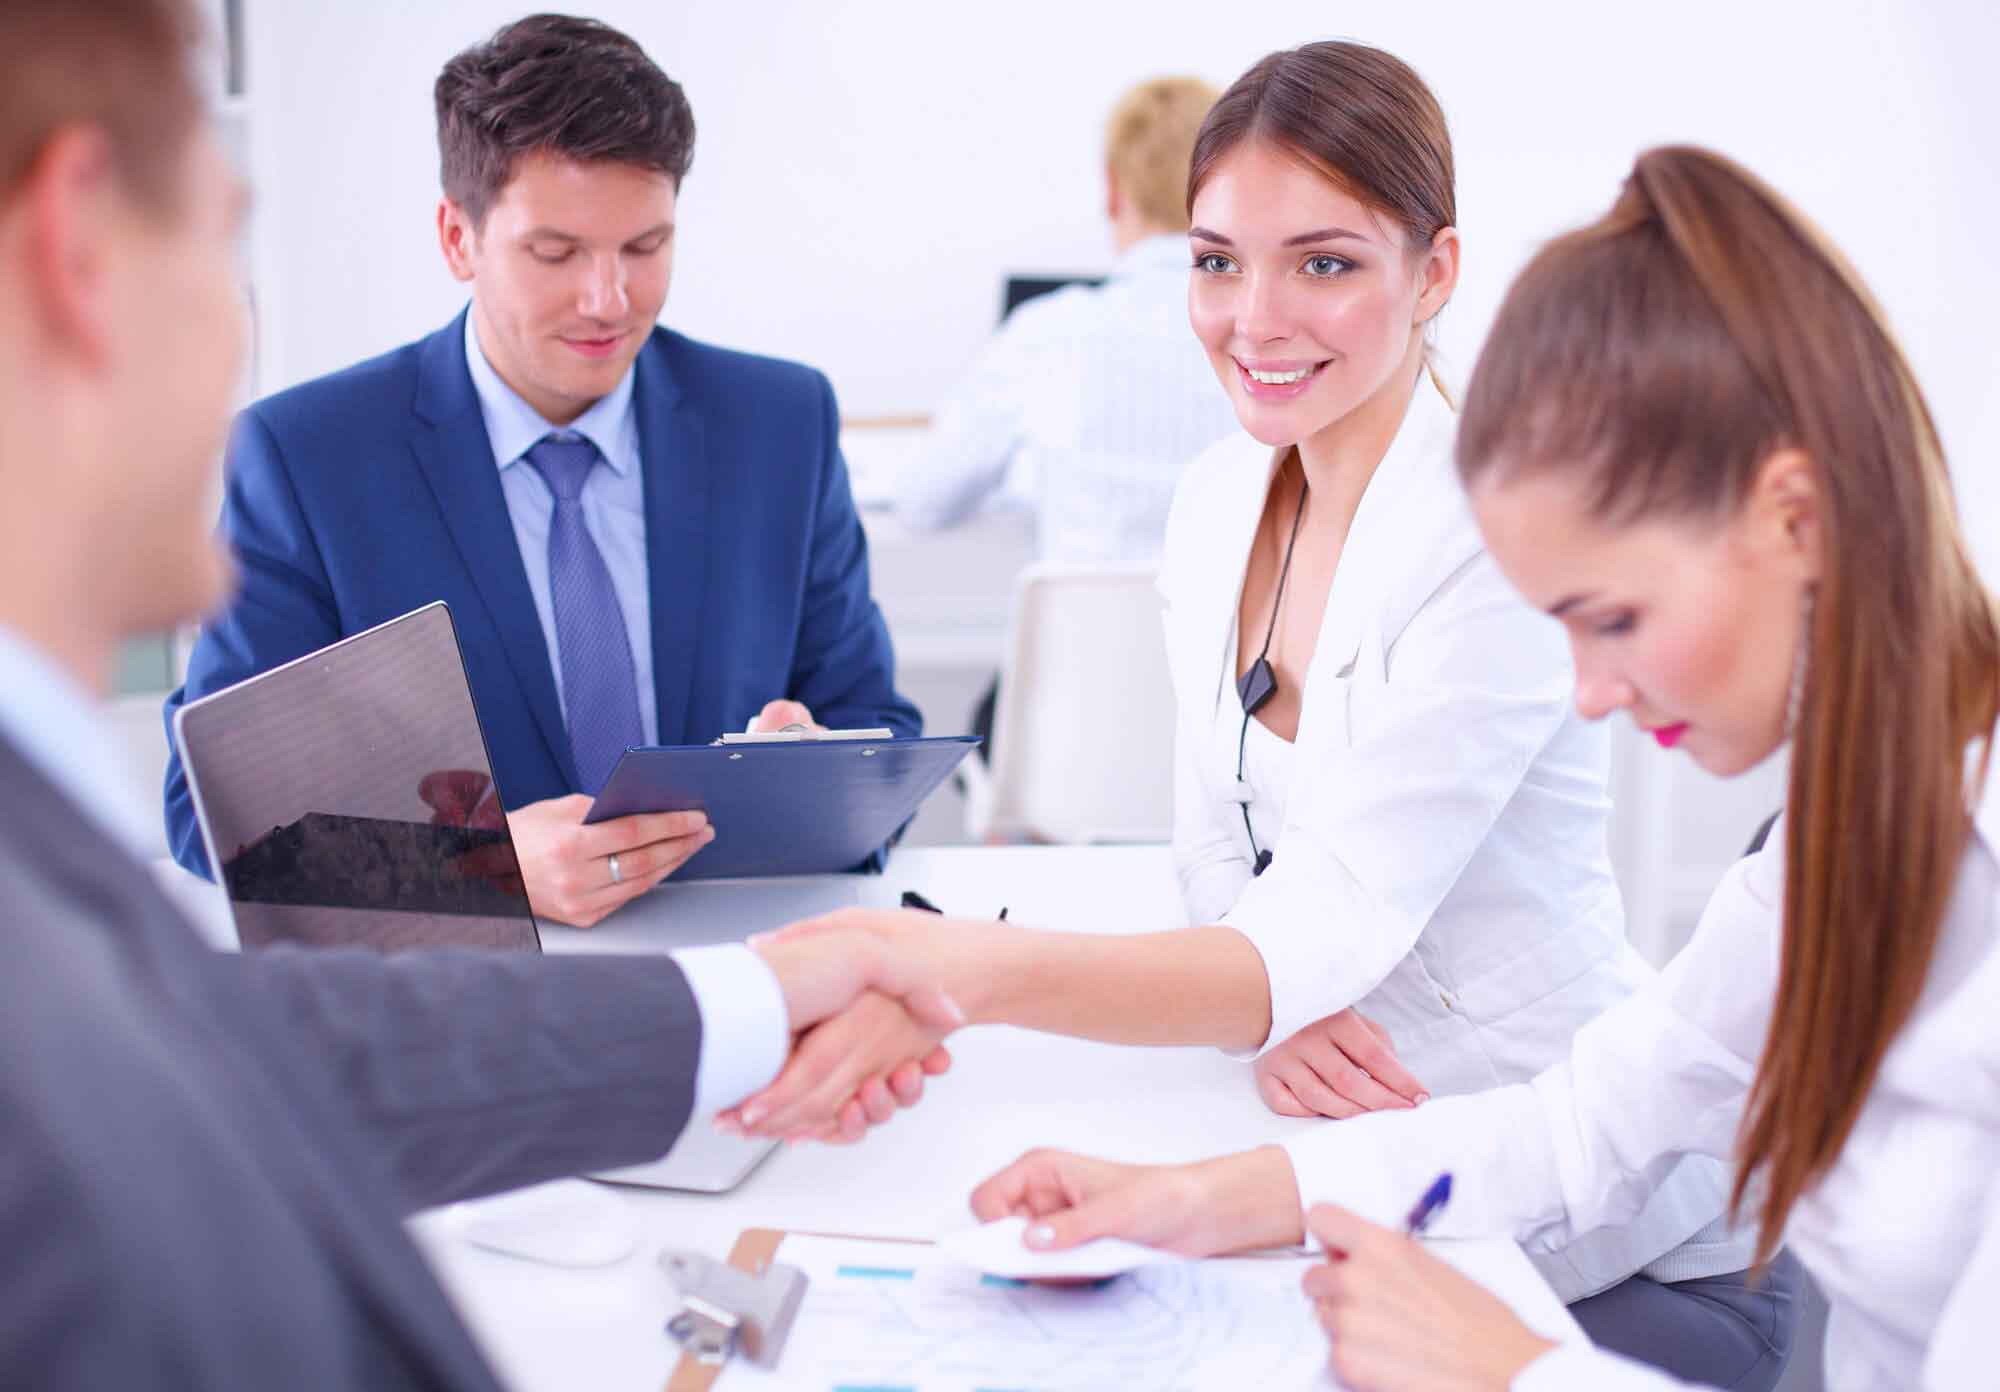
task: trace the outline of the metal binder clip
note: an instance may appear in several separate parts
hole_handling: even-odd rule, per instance
[[[774,1263],[754,1274],[693,1252],[665,1251],[659,1262],[678,1293],[682,1307],[666,1324],[667,1332],[691,1355],[704,1364],[720,1365],[740,1350],[758,1367],[775,1368],[806,1291],[807,1277],[796,1268]]]

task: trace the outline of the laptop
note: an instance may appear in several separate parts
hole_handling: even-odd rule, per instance
[[[385,952],[447,946],[538,953],[542,937],[528,903],[448,608],[440,601],[184,706],[175,714],[175,734],[211,867],[226,894],[244,951],[280,942],[310,946],[365,946]],[[721,1135],[694,1118],[672,1151],[660,1160],[595,1176],[620,1183],[717,1193],[735,1188],[776,1145]]]

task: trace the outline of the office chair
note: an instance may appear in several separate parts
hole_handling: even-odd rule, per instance
[[[1028,568],[1018,581],[1009,645],[999,684],[990,761],[966,760],[967,834],[974,841],[1017,840],[1063,843],[1167,841],[1172,832],[1174,703],[1153,569],[1037,566]]]

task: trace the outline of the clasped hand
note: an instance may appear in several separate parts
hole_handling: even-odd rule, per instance
[[[842,911],[750,939],[751,945],[782,978],[799,960],[849,964],[872,992],[793,1024],[803,1031],[785,1068],[769,1088],[717,1117],[718,1127],[741,1134],[788,1140],[852,1141],[921,1098],[925,1077],[941,1075],[951,1063],[942,1041],[965,1022],[963,974],[955,969],[960,953],[971,945],[977,925],[960,925],[926,913],[855,910]],[[882,996],[914,995],[902,1007]]]

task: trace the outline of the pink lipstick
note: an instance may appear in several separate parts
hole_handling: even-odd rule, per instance
[[[1656,728],[1651,733],[1662,748],[1671,750],[1681,741],[1688,728],[1686,721],[1672,725]]]

